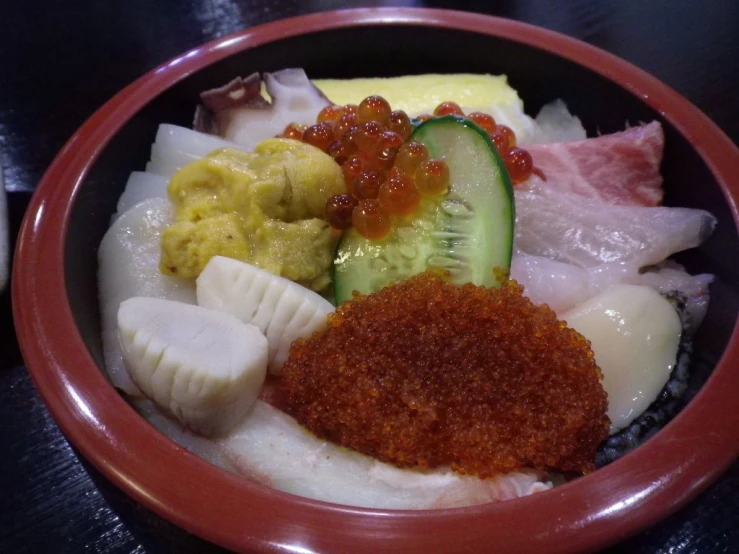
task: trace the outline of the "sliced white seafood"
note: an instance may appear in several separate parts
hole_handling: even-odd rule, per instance
[[[235,470],[228,461],[223,452],[217,445],[213,439],[197,434],[183,425],[163,410],[153,401],[144,396],[127,398],[139,414],[160,432],[182,447],[206,461],[221,468],[235,473]]]
[[[169,124],[161,124],[159,128],[151,149],[151,158],[146,167],[146,171],[169,179],[178,171],[188,164],[198,160],[217,150],[225,148],[240,148],[238,145],[218,137],[183,127]]]
[[[685,309],[689,317],[683,324],[687,333],[691,334],[695,332],[701,324],[707,311],[710,298],[709,285],[715,281],[715,275],[707,274],[689,275],[680,264],[670,260],[666,260],[662,264],[649,268],[641,274],[635,284],[648,285],[662,294],[679,294],[685,302]]]
[[[128,298],[143,296],[175,300],[192,304],[196,304],[195,285],[193,281],[163,275],[159,269],[161,235],[172,222],[173,214],[169,201],[160,197],[141,202],[115,220],[104,236],[98,252],[99,271],[98,276],[105,367],[113,385],[131,395],[141,395],[138,387],[132,382],[124,365],[118,337],[117,315],[120,303]]]
[[[545,257],[516,252],[513,257],[511,265],[510,276],[525,288],[525,295],[538,305],[547,304],[556,313],[560,314],[616,284],[623,283],[635,283],[639,278],[639,267],[635,264],[619,262],[597,265],[585,268],[572,264],[553,260]]]
[[[217,255],[211,259],[197,279],[197,301],[200,306],[229,313],[246,323],[256,325],[265,335],[269,342],[269,372],[278,376],[288,356],[291,344],[299,338],[306,338],[325,327],[328,314],[334,311],[334,306],[318,294],[298,284],[249,264]]]
[[[685,310],[689,317],[684,323],[687,332],[692,333],[699,327],[705,315],[710,297],[709,285],[714,281],[714,276],[709,274],[689,275],[681,265],[671,261],[641,269],[636,263],[615,262],[584,267],[552,260],[548,258],[516,252],[513,257],[510,276],[525,288],[525,294],[536,304],[546,304],[557,313],[561,314],[577,305],[617,284],[647,285],[663,295],[675,295],[685,302]]]
[[[702,210],[672,207],[643,207],[621,206],[550,190],[544,184],[517,191],[515,195],[517,221],[515,243],[516,248],[528,254],[545,257],[583,267],[590,267],[604,263],[623,262],[635,264],[640,267],[658,263],[674,253],[700,245],[711,233],[716,223],[715,217]]]
[[[151,153],[151,158],[146,167],[146,171],[156,174],[169,179],[180,170],[191,163],[200,160],[203,156],[199,156],[178,150],[165,150],[156,143],[152,146]]]
[[[552,488],[552,482],[542,480],[542,475],[534,471],[520,471],[485,480],[462,476],[446,470],[424,472],[397,468],[322,440],[304,429],[291,417],[258,399],[252,410],[229,434],[216,440],[207,439],[184,428],[149,400],[137,399],[134,403],[136,408],[153,426],[186,449],[218,467],[282,491],[327,502],[379,509],[436,509],[453,508],[506,500],[526,496]]]
[[[161,147],[162,151],[181,151],[199,157],[203,157],[212,152],[224,148],[239,148],[234,143],[215,136],[193,130],[188,128],[170,124],[161,124],[158,129],[155,139],[155,143]]]
[[[645,411],[667,382],[675,364],[681,333],[681,320],[672,304],[650,287],[635,285],[617,285],[579,305],[560,317],[590,341],[595,359],[603,374],[603,386],[608,396],[608,415],[612,424],[610,431],[614,432],[625,427],[636,417]]]
[[[168,198],[167,191],[169,182],[167,178],[153,173],[134,171],[130,175],[123,192],[117,204],[117,216],[122,214],[141,202],[151,198]]]
[[[267,367],[267,340],[257,327],[242,322],[229,314],[175,301],[136,296],[121,303],[118,313],[118,326],[124,360],[134,382],[146,396],[189,428],[204,436],[219,436],[226,433],[243,418],[255,402],[265,380]]]
[[[523,144],[537,144],[567,142],[584,140],[587,138],[585,130],[579,118],[571,114],[563,100],[557,99],[543,106],[537,115],[534,121],[533,131],[529,134],[525,141],[519,141]]]
[[[226,437],[217,441],[223,455],[236,472],[279,490],[314,499],[362,507],[398,509],[451,508],[516,498],[551,488],[551,483],[541,482],[536,472],[515,472],[488,480],[460,476],[448,470],[425,472],[400,469],[322,440],[303,428],[292,418],[266,403],[257,401],[251,413]]]

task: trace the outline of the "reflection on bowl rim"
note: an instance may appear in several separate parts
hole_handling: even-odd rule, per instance
[[[692,402],[669,426],[636,452],[590,476],[542,494],[503,503],[434,511],[383,511],[346,507],[300,498],[259,485],[209,465],[159,434],[116,393],[96,364],[77,329],[66,294],[64,271],[64,244],[72,203],[86,175],[112,136],[152,98],[190,74],[240,51],[298,35],[355,26],[420,25],[489,35],[532,46],[570,60],[620,85],[662,114],[697,150],[720,184],[736,223],[739,182],[732,177],[739,164],[739,150],[704,114],[668,87],[621,59],[579,41],[526,24],[477,14],[429,9],[371,8],[312,14],[255,27],[200,46],[160,66],[119,93],[95,113],[67,143],[47,171],[29,207],[19,237],[12,288],[15,321],[22,351],[39,391],[66,436],[98,470],[129,495],[164,518],[208,540],[234,550],[345,551],[487,550],[492,543],[502,551],[580,551],[605,546],[652,524],[680,507],[709,485],[739,454],[739,414],[724,410],[721,418],[710,419],[715,406],[729,405],[739,390],[739,377],[730,371],[739,359],[739,340],[736,329],[713,375]],[[199,476],[208,482],[204,487],[182,487],[183,479]],[[167,462],[150,464],[150,458]],[[710,420],[710,433],[703,424]]]

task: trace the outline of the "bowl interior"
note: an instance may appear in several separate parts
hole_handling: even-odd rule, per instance
[[[70,304],[83,339],[100,367],[103,363],[97,290],[97,251],[130,171],[143,170],[159,123],[172,123],[190,127],[200,91],[226,83],[234,77],[291,67],[303,67],[311,78],[321,78],[464,72],[505,74],[524,100],[527,113],[535,114],[542,105],[557,98],[563,98],[572,112],[580,118],[589,134],[619,131],[627,124],[660,120],[664,126],[667,144],[662,169],[665,181],[665,205],[697,207],[711,211],[720,221],[714,234],[702,247],[676,257],[693,273],[711,272],[717,276],[706,320],[696,337],[690,389],[684,401],[691,399],[706,380],[725,348],[739,312],[739,257],[724,254],[739,251],[739,240],[729,205],[710,170],[688,141],[660,114],[624,88],[583,67],[543,50],[499,38],[453,30],[405,25],[386,25],[324,31],[281,40],[238,53],[191,75],[158,96],[124,125],[102,152],[86,178],[73,205],[65,251],[65,275]]]

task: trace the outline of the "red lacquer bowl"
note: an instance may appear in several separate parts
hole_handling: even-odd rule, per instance
[[[316,14],[256,27],[194,49],[142,77],[98,110],[70,140],[49,168],[28,210],[19,240],[13,283],[14,316],[25,360],[45,401],[67,437],[98,470],[133,498],[179,526],[231,550],[267,552],[479,552],[552,552],[593,551],[653,524],[690,500],[730,465],[739,453],[739,344],[734,328],[739,308],[739,241],[736,230],[739,150],[704,114],[663,84],[620,59],[578,41],[524,24],[479,15],[424,9],[367,9]],[[101,370],[100,329],[96,290],[96,251],[129,171],[143,168],[158,122],[189,124],[200,91],[226,82],[236,75],[303,66],[313,77],[352,77],[359,67],[364,76],[435,72],[505,72],[533,112],[553,98],[562,97],[590,131],[615,132],[628,121],[662,120],[668,138],[664,166],[667,204],[710,209],[720,221],[713,239],[681,260],[690,270],[712,272],[718,276],[708,317],[696,339],[690,403],[671,424],[631,455],[595,473],[548,492],[513,501],[461,509],[418,512],[357,509],[307,500],[266,488],[218,469],[181,449],[138,416],[111,386]]]

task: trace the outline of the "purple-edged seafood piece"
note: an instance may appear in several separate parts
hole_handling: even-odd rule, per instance
[[[222,87],[206,91],[201,94],[202,104],[196,110],[194,125],[196,130],[220,136],[239,145],[246,150],[252,150],[262,141],[281,134],[288,124],[293,123],[304,125],[314,124],[318,113],[332,103],[312,83],[302,69],[286,69],[273,73],[265,73],[261,80],[258,73],[254,73],[244,79],[237,78]],[[269,97],[271,101],[266,100],[262,95],[262,82]]]

